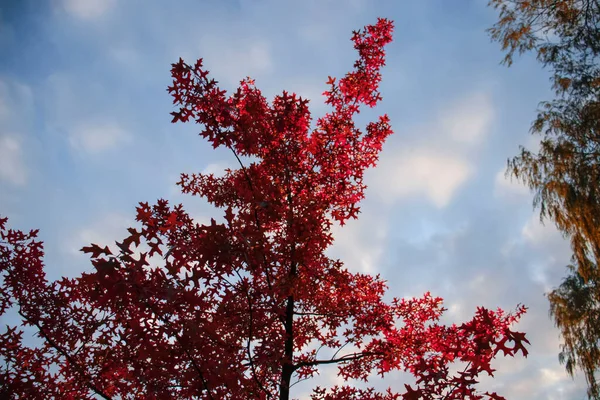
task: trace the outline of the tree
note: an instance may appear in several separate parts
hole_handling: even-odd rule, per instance
[[[596,333],[593,338],[574,335],[588,319],[581,320],[563,316],[584,314],[584,309],[565,309],[584,303],[574,302],[561,303],[563,298],[578,297],[578,292],[566,293],[577,288],[572,284],[582,278],[584,284],[595,285],[600,276],[600,155],[600,4],[597,0],[491,0],[489,4],[499,10],[499,20],[489,31],[493,40],[500,42],[506,52],[505,63],[512,64],[514,53],[535,52],[539,61],[551,71],[556,98],[541,104],[541,109],[532,125],[531,132],[543,136],[537,154],[522,147],[519,155],[509,161],[507,172],[528,185],[535,192],[534,207],[540,207],[540,219],[551,219],[563,234],[569,238],[573,252],[571,274],[560,287],[549,295],[551,313],[565,340],[560,357],[561,362],[567,362],[566,369],[572,376],[577,366],[584,370],[589,388],[589,396],[600,399],[595,373],[600,370],[600,357],[594,357],[593,348],[587,345],[593,341],[600,342],[600,332],[591,325],[585,329],[589,334]]]
[[[284,91],[269,104],[249,78],[243,80],[235,93],[228,98],[203,68],[201,59],[192,66],[180,60],[172,67],[173,85],[168,89],[179,108],[173,115],[173,122],[194,120],[204,128],[200,134],[216,147],[226,146],[241,166],[219,178],[211,174],[180,175],[182,192],[202,196],[224,211],[224,223],[196,224],[180,205],[171,208],[165,199],[151,205],[141,202],[136,212],[141,228],[128,228],[129,235],[112,249],[94,244],[81,249],[90,254],[95,271],[49,283],[42,268],[43,244],[36,240],[37,231],[25,233],[7,228],[7,218],[0,220],[1,313],[16,308],[24,326],[35,327],[42,342],[38,347],[25,345],[20,327],[8,327],[0,337],[0,353],[4,364],[1,376],[5,397],[76,399],[98,397],[106,399],[289,399],[293,382],[314,376],[320,367],[336,364],[343,379],[367,379],[372,372],[384,375],[399,368],[415,375],[416,385],[405,385],[406,393],[361,389],[348,385],[314,389],[312,400],[357,399],[502,399],[498,394],[476,392],[476,377],[484,371],[492,376],[491,360],[501,351],[504,355],[527,354],[525,335],[509,328],[526,310],[521,305],[514,314],[478,308],[472,320],[460,325],[443,326],[438,321],[444,310],[441,299],[427,294],[420,298],[383,301],[386,285],[380,277],[348,272],[340,261],[329,258],[323,253],[333,240],[330,225],[357,217],[364,190],[363,171],[375,164],[385,138],[392,133],[387,115],[367,125],[364,134],[352,122],[361,105],[374,106],[381,98],[378,90],[384,58],[384,46],[392,40],[392,22],[382,19],[352,35],[359,56],[353,70],[338,81],[330,77],[326,97],[333,110],[318,120],[311,133],[308,101]],[[450,367],[455,362],[462,370],[452,374]],[[256,160],[245,166],[244,155]]]
[[[570,274],[557,289],[553,290],[548,296],[551,304],[550,312],[559,326],[563,327],[562,334],[564,342],[561,346],[561,351],[559,358],[565,365],[568,372],[572,375],[578,365],[585,370],[596,370],[600,356],[600,344],[598,340],[600,336],[600,287],[595,279],[585,280],[574,267],[570,266]],[[597,396],[600,391],[599,383],[592,378],[589,382],[589,390],[590,396]]]

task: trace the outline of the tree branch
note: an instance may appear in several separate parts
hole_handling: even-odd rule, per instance
[[[294,365],[294,370],[307,366],[311,366],[331,364],[342,363],[359,360],[366,357],[373,356],[381,355],[384,353],[372,352],[363,352],[361,353],[351,353],[338,358],[333,358],[326,360],[318,360],[302,362]]]
[[[112,400],[112,398],[95,385],[92,381],[92,378],[67,351],[60,346],[51,338],[49,336],[38,322],[30,319],[20,310],[17,312],[29,323],[35,326],[38,330],[41,336],[45,339],[47,343],[65,358],[85,380],[85,386],[101,397],[106,400]]]

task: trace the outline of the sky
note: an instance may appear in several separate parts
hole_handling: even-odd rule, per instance
[[[198,136],[198,126],[170,123],[173,106],[165,88],[170,84],[170,65],[181,57],[191,64],[199,57],[225,90],[232,91],[243,77],[251,76],[268,99],[286,89],[309,99],[314,118],[328,112],[322,94],[328,76],[343,76],[355,59],[350,33],[382,16],[396,21],[394,41],[389,47],[381,88],[383,103],[364,117],[387,113],[395,132],[385,144],[378,167],[366,173],[367,192],[359,219],[334,229],[336,241],[328,253],[343,260],[350,270],[378,274],[388,281],[390,297],[418,296],[427,291],[444,298],[448,311],[443,321],[460,323],[471,318],[477,306],[513,310],[520,302],[530,308],[516,329],[528,333],[530,356],[495,360],[495,378],[482,378],[481,389],[497,391],[509,399],[585,399],[585,382],[581,375],[571,380],[558,361],[560,337],[549,316],[545,294],[560,284],[570,258],[569,246],[549,221],[542,226],[528,189],[504,176],[507,158],[517,155],[520,144],[535,150],[538,139],[528,133],[539,102],[551,98],[549,75],[530,54],[517,59],[511,69],[499,64],[503,57],[498,44],[491,43],[485,31],[498,17],[485,0],[425,1],[343,0],[179,0],[168,2],[153,0],[0,0],[0,215],[9,217],[10,226],[23,230],[38,228],[46,250],[46,270],[49,278],[74,277],[92,266],[78,249],[92,242],[109,245],[126,236],[126,227],[135,226],[135,207],[139,201],[155,202],[159,198],[182,204],[201,222],[222,214],[200,199],[182,195],[175,184],[180,172],[218,172],[235,165],[229,152],[215,150]],[[323,369],[317,379],[294,386],[292,396],[306,400],[312,386],[338,383],[334,367]],[[376,386],[402,388],[407,376],[400,373],[375,382]]]

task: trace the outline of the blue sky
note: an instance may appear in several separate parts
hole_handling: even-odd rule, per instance
[[[482,379],[483,388],[497,390],[510,399],[585,399],[585,385],[581,376],[572,381],[557,362],[559,336],[547,314],[548,304],[544,294],[560,283],[570,256],[569,246],[550,224],[540,225],[527,188],[503,178],[507,158],[516,154],[520,143],[534,149],[537,143],[527,132],[539,101],[551,98],[549,76],[530,55],[520,58],[510,69],[498,64],[503,54],[484,32],[497,17],[484,0],[429,1],[308,0],[300,1],[254,0],[179,0],[171,2],[132,0],[3,0],[0,7],[0,213],[10,218],[11,226],[21,229],[39,228],[46,245],[48,276],[74,276],[91,266],[77,249],[91,242],[108,244],[125,236],[125,228],[133,224],[136,202],[162,198],[184,203],[192,215],[203,222],[216,214],[204,201],[178,194],[176,184],[179,172],[218,171],[235,164],[227,152],[215,151],[198,137],[195,125],[170,125],[171,100],[165,90],[170,82],[169,66],[181,56],[190,63],[203,56],[207,69],[229,90],[249,74],[269,98],[285,89],[309,98],[315,117],[326,112],[321,96],[328,75],[340,76],[349,69],[356,55],[349,40],[352,31],[375,21],[379,15],[396,21],[395,41],[390,45],[382,85],[383,103],[374,113],[389,113],[395,133],[384,146],[379,166],[367,174],[368,188],[359,219],[336,231],[336,243],[329,253],[344,260],[351,270],[381,274],[389,283],[391,296],[420,295],[427,290],[446,299],[447,322],[460,322],[471,317],[477,305],[512,309],[520,302],[531,308],[518,327],[527,332],[532,344],[529,358],[498,359],[496,379]],[[336,382],[335,368],[324,369],[316,384]],[[398,374],[376,384],[403,387],[404,375]],[[312,385],[304,383],[295,387],[295,397],[304,398]]]

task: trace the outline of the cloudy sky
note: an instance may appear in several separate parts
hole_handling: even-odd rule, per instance
[[[548,75],[531,56],[521,58],[509,69],[498,64],[502,57],[498,44],[490,43],[485,31],[497,17],[484,0],[428,1],[324,0],[179,0],[170,2],[133,0],[1,0],[0,11],[0,214],[10,218],[11,226],[21,229],[40,228],[47,252],[47,270],[50,277],[74,276],[91,266],[77,249],[91,242],[109,244],[125,236],[125,228],[134,224],[136,202],[163,198],[184,203],[193,216],[204,221],[216,213],[200,200],[179,195],[175,183],[180,172],[219,171],[234,163],[227,152],[214,151],[196,135],[196,126],[170,125],[171,100],[165,89],[170,83],[169,65],[181,56],[190,63],[200,56],[223,87],[230,90],[249,74],[269,98],[285,89],[309,98],[315,117],[327,111],[321,95],[328,75],[341,76],[356,58],[350,40],[351,31],[373,22],[381,15],[396,22],[395,40],[389,47],[382,87],[384,100],[377,112],[390,114],[395,133],[385,145],[379,166],[367,174],[368,189],[360,218],[335,232],[337,241],[330,254],[343,259],[351,270],[381,274],[389,283],[392,296],[420,295],[427,290],[446,299],[447,322],[460,322],[471,317],[477,305],[511,310],[520,302],[530,307],[519,327],[532,341],[529,358],[498,359],[496,379],[483,379],[483,388],[497,390],[510,399],[585,399],[585,385],[581,376],[572,381],[557,360],[559,336],[547,314],[548,304],[543,294],[559,284],[570,256],[568,245],[552,226],[540,226],[527,189],[503,177],[507,158],[517,153],[519,143],[534,149],[536,144],[527,132],[539,101],[550,98]],[[319,384],[336,381],[334,368],[322,371]],[[403,388],[402,374],[379,383]],[[295,397],[305,398],[311,383],[296,386]]]

